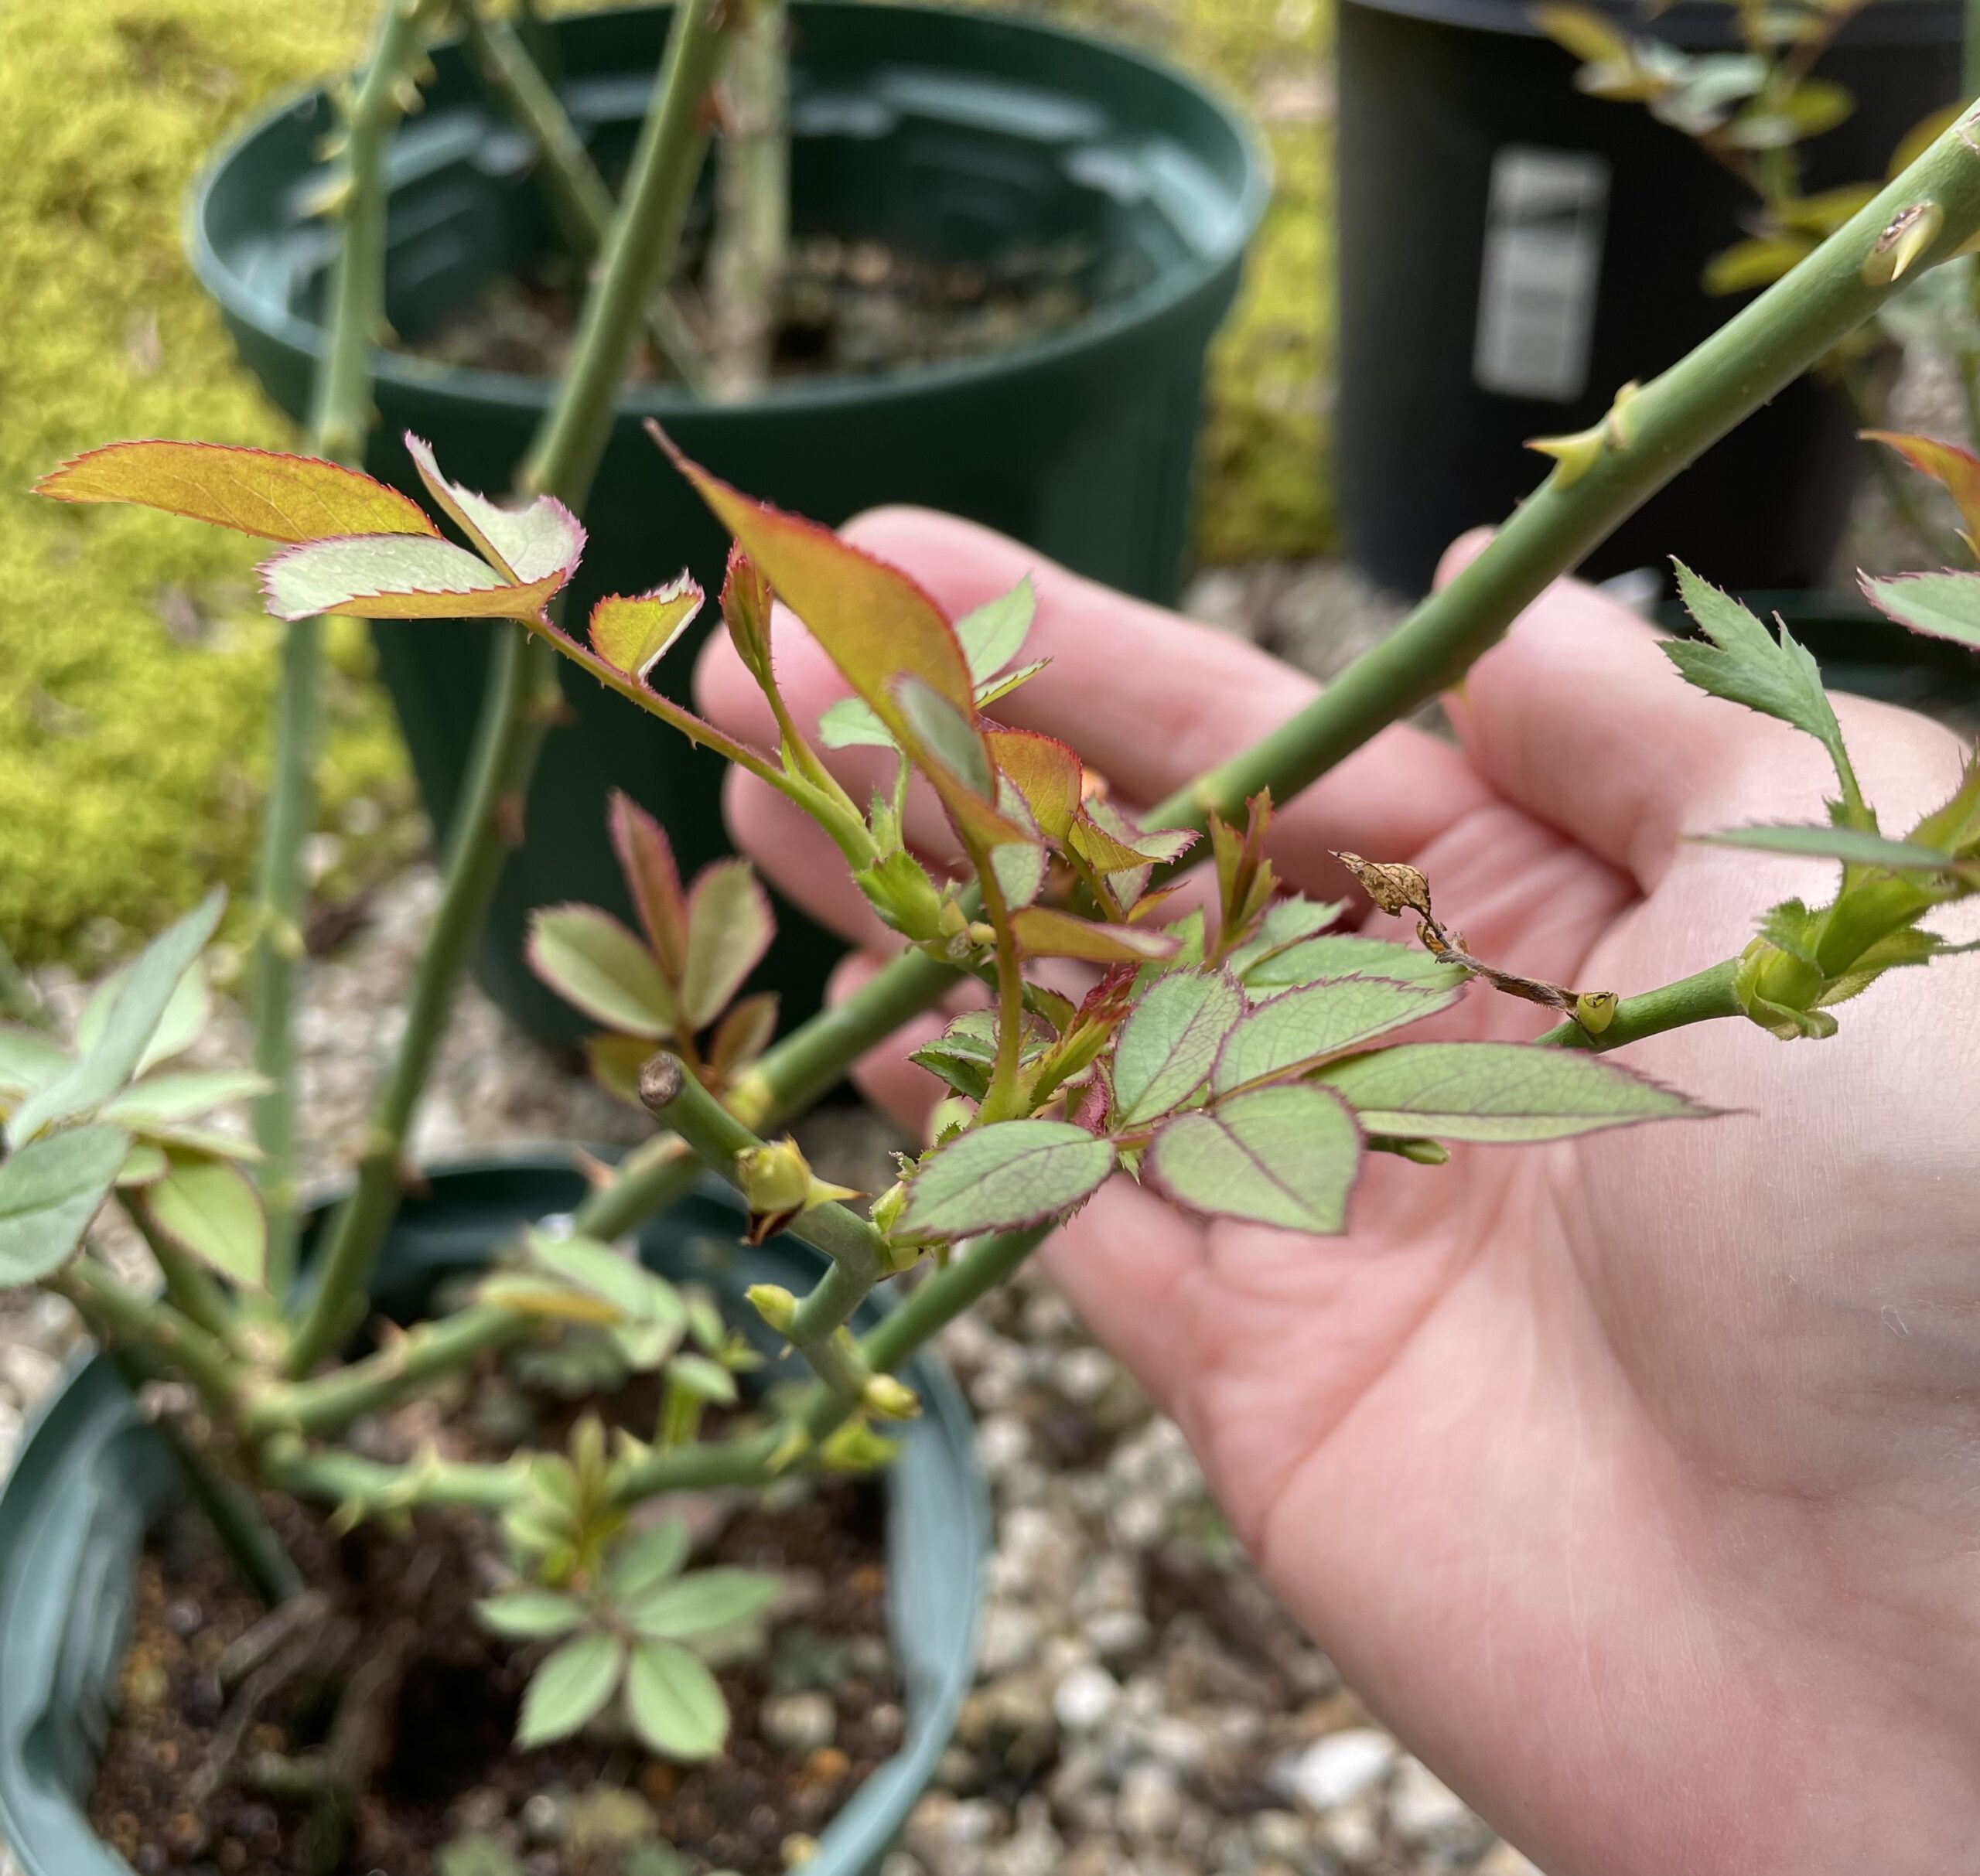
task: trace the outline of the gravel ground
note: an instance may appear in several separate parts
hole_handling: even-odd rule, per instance
[[[1182,1441],[1042,1281],[1026,1277],[949,1332],[945,1346],[979,1414],[979,1447],[995,1492],[997,1539],[978,1679],[950,1751],[882,1876],[1533,1876],[1532,1869],[1376,1724],[1323,1656],[1296,1632],[1237,1551]],[[332,1144],[355,1138],[366,1093],[397,1040],[397,1001],[435,899],[434,875],[421,865],[378,893],[357,935],[309,970],[300,1025],[307,1138],[317,1144],[315,1175],[336,1170]],[[643,1120],[569,1074],[471,991],[463,996],[416,1138],[424,1156],[532,1138],[626,1141],[642,1136]],[[1274,564],[1206,575],[1189,598],[1195,614],[1323,672],[1384,628],[1394,610],[1336,567]],[[0,1465],[73,1339],[65,1305],[36,1297],[0,1302]],[[814,1116],[806,1143],[821,1165],[857,1182],[889,1144],[883,1124],[852,1108]],[[216,1060],[243,1058],[245,1025],[229,1008],[202,1049]],[[39,984],[65,1015],[79,1005],[87,987],[52,972]]]

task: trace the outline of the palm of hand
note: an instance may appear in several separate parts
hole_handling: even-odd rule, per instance
[[[1191,1439],[1212,1487],[1285,1600],[1409,1742],[1552,1871],[1965,1869],[1980,1724],[1971,1717],[1980,1589],[1971,1584],[1980,1282],[1962,1222],[1980,1215],[1971,1100],[1980,1080],[1980,972],[1953,964],[1884,979],[1828,1043],[1782,1045],[1743,1022],[1698,1026],[1637,1045],[1631,1064],[1734,1114],[1537,1149],[1460,1148],[1441,1170],[1371,1155],[1343,1240],[1186,1220],[1124,1179],[1113,1182],[1046,1250],[1051,1274]],[[1480,956],[1583,988],[1648,988],[1736,950],[1765,903],[1826,887],[1825,872],[1677,845],[1679,831],[1811,815],[1826,771],[1812,743],[1686,690],[1640,631],[1584,589],[1558,588],[1474,673],[1459,718],[1466,753],[1394,730],[1281,817],[1275,860],[1294,885],[1337,891],[1323,851],[1344,844],[1422,867],[1446,919]],[[1258,656],[1159,617],[1048,575],[1039,633],[1059,662],[1012,715],[1070,739],[1135,797],[1149,799],[1296,706],[1285,673],[1261,701]],[[1917,718],[1862,706],[1844,715],[1869,793],[1894,827],[1944,794],[1958,745]],[[1010,584],[1028,557],[958,525],[893,514],[869,519],[866,541],[960,608]],[[863,932],[837,875],[771,801],[739,790],[732,813],[772,877],[825,916]],[[1534,1012],[1474,988],[1439,1033],[1530,1036]],[[838,688],[799,646],[779,646],[801,721]],[[1110,633],[1124,722],[1089,721],[1094,646]],[[751,705],[717,658],[703,674],[714,713],[746,728]],[[866,1079],[897,1110],[929,1099],[896,1055]],[[1135,634],[1160,639],[1161,658],[1124,658]],[[1592,723],[1589,698],[1615,698],[1613,718]]]

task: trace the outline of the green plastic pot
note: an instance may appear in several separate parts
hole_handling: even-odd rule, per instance
[[[136,1560],[148,1526],[182,1496],[179,1470],[108,1363],[98,1357],[77,1364],[30,1427],[0,1494],[0,1837],[28,1876],[131,1876],[126,1863],[90,1833],[84,1805],[112,1714],[118,1672],[128,1640]],[[876,1867],[931,1775],[972,1678],[990,1513],[966,1405],[945,1366],[925,1352],[905,1372],[925,1403],[923,1417],[902,1429],[902,1453],[887,1475],[889,1620],[906,1695],[906,1728],[900,1751],[867,1781],[821,1833],[811,1876],[861,1876]],[[405,1320],[417,1318],[442,1279],[477,1268],[523,1222],[575,1207],[586,1187],[563,1158],[535,1155],[463,1162],[433,1172],[426,1192],[405,1202],[382,1264],[380,1308]],[[818,1274],[818,1255],[788,1238],[753,1249],[739,1240],[740,1210],[725,1189],[709,1184],[640,1232],[641,1255],[657,1270],[707,1282],[736,1305],[731,1319],[773,1340],[739,1299],[749,1283],[771,1281],[801,1290]]]
[[[752,403],[715,408],[664,386],[627,391],[585,519],[592,544],[569,600],[578,618],[604,592],[642,591],[688,565],[712,594],[726,548],[720,530],[640,429],[657,417],[690,454],[751,493],[831,524],[879,503],[913,500],[976,518],[1094,578],[1157,601],[1173,599],[1183,569],[1206,345],[1230,304],[1268,187],[1257,147],[1227,109],[1178,73],[1092,39],[983,13],[801,0],[792,8],[793,219],[797,230],[885,240],[957,261],[993,257],[1020,243],[1084,237],[1125,289],[1072,329],[993,357],[869,377],[830,377],[780,384]],[[603,830],[606,792],[620,786],[663,820],[687,868],[727,851],[718,801],[721,765],[573,670],[564,672],[575,721],[547,750],[476,964],[481,984],[508,1012],[545,1039],[573,1041],[583,1025],[527,972],[520,953],[530,909],[572,898],[628,910]],[[485,101],[461,53],[442,49],[424,110],[401,130],[392,151],[387,302],[394,329],[415,339],[555,240],[527,142]],[[299,419],[325,335],[316,316],[333,237],[308,209],[331,106],[319,90],[262,118],[223,152],[196,193],[189,232],[193,264],[227,321],[242,358],[282,408]],[[493,492],[505,489],[553,394],[548,381],[379,355],[373,471],[416,489],[401,432],[425,435],[453,476]],[[484,631],[400,624],[374,628],[381,663],[435,827],[449,825],[461,786],[486,653]],[[647,105],[670,13],[644,8],[560,18],[550,26],[566,108],[608,174],[623,160]],[[797,1015],[814,1008],[835,947],[787,907],[784,936],[761,977]],[[685,697],[692,645],[671,653],[660,680]]]

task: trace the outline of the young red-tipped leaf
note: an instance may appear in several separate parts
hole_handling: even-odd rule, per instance
[[[708,1049],[708,1063],[716,1074],[725,1077],[734,1075],[761,1054],[775,1037],[780,1000],[774,992],[762,992],[739,1000],[731,1007],[717,1026]]]
[[[767,950],[775,932],[774,916],[766,895],[746,861],[733,859],[715,862],[703,870],[695,882],[687,899],[687,946],[681,987],[682,1009],[690,1028],[699,1029],[721,1015]]]
[[[1980,572],[1949,570],[1880,578],[1859,576],[1862,589],[1872,604],[1892,619],[1913,631],[1980,649]]]
[[[1078,756],[1067,743],[1037,732],[992,726],[986,731],[986,738],[995,767],[1020,793],[1041,831],[1056,841],[1064,842],[1080,810],[1084,774]]]
[[[275,541],[301,543],[344,536],[395,534],[439,537],[439,528],[414,501],[366,475],[316,459],[243,447],[166,440],[117,442],[84,452],[42,477],[35,492],[70,503],[123,503],[151,508]]]
[[[667,837],[653,817],[621,791],[613,790],[607,810],[609,834],[639,921],[667,977],[678,984],[685,965],[688,915],[676,863]]]
[[[403,441],[423,482],[440,505],[486,558],[521,587],[555,579],[552,592],[568,580],[581,559],[586,537],[583,527],[565,505],[550,496],[540,496],[521,509],[504,508],[482,495],[450,481],[441,473],[429,445],[408,431]]]
[[[1176,955],[1179,940],[1164,933],[1088,921],[1050,906],[1030,906],[1013,914],[1012,928],[1023,956],[1074,958],[1104,964],[1159,961]]]
[[[900,701],[900,680],[912,678],[961,721],[966,735],[981,749],[972,680],[966,659],[949,621],[930,596],[910,578],[817,524],[756,501],[691,461],[652,423],[648,429],[746,553],[773,590],[797,616],[857,693],[932,783],[951,814],[979,840],[991,845],[1012,835],[984,799],[988,790],[972,790],[964,779],[974,766],[931,751]]]
[[[1941,483],[1951,495],[1961,520],[1963,537],[1976,554],[1980,554],[1980,456],[1960,445],[1920,435],[1871,429],[1859,433],[1864,439],[1889,446],[1904,458],[1915,469]]]
[[[593,650],[616,670],[645,683],[654,667],[697,617],[704,601],[703,588],[685,571],[672,582],[638,595],[610,595],[599,601],[590,616],[588,634]]]
[[[475,554],[443,540],[413,536],[372,534],[322,540],[289,547],[258,568],[266,608],[273,616],[288,622],[321,615],[343,615],[370,619],[536,618],[568,575],[562,574],[527,585],[514,584]]]

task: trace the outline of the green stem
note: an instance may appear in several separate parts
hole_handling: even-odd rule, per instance
[[[308,896],[303,854],[315,814],[314,775],[322,731],[323,622],[313,618],[285,627],[275,707],[274,768],[263,825],[257,891],[258,915],[252,981],[255,1064],[271,1086],[254,1104],[254,1128],[264,1157],[258,1175],[269,1215],[269,1291],[277,1299],[287,1294],[293,1279],[298,1226],[297,1070],[293,1022]],[[384,9],[370,61],[344,116],[346,192],[341,207],[343,234],[331,273],[327,346],[313,387],[310,452],[352,467],[360,466],[372,420],[372,357],[384,330],[387,150],[415,70],[444,9],[428,0],[391,0]]]
[[[1652,1035],[1691,1024],[1743,1015],[1732,991],[1739,960],[1726,961],[1668,985],[1620,1001],[1607,1028],[1594,1035],[1570,1018],[1539,1038],[1541,1045],[1603,1053]]]
[[[1547,586],[1571,569],[1634,509],[1869,316],[1893,288],[1866,284],[1862,270],[1875,239],[1900,210],[1924,199],[1938,202],[1944,219],[1931,254],[1941,258],[1980,230],[1980,153],[1963,140],[1963,123],[1948,131],[1897,179],[1784,279],[1767,290],[1711,338],[1640,391],[1629,407],[1627,447],[1610,447],[1579,477],[1556,469],[1454,582],[1420,603],[1391,636],[1355,660],[1312,703],[1259,744],[1174,793],[1144,817],[1151,827],[1203,826],[1212,813],[1230,817],[1262,788],[1282,805],[1366,742],[1456,681]],[[780,1124],[831,1086],[858,1057],[940,999],[958,973],[921,951],[908,951],[869,979],[852,998],[812,1018],[764,1056],[744,1085],[756,1093],[766,1127]]]
[[[1962,73],[1963,94],[1969,101],[1980,97],[1980,0],[1966,0],[1964,12],[1964,32]]]
[[[368,1509],[408,1509],[416,1504],[500,1512],[519,1498],[525,1480],[520,1466],[421,1458],[400,1465],[372,1460],[338,1448],[309,1448],[299,1439],[286,1437],[272,1440],[261,1450],[261,1469],[270,1482],[295,1495],[336,1504],[352,1503]]]
[[[299,1328],[288,1364],[292,1374],[302,1375],[330,1351],[361,1317],[371,1272],[398,1201],[401,1156],[451,998],[502,868],[506,831],[520,814],[558,691],[555,654],[511,626],[497,638],[469,785],[452,833],[439,906],[420,965],[399,1055],[371,1125],[355,1189],[331,1223],[322,1260],[323,1274]],[[702,109],[725,44],[726,12],[712,0],[682,0],[668,39],[657,101],[646,119],[599,276],[588,297],[561,392],[520,478],[524,493],[551,494],[576,510],[584,507],[609,438],[616,391],[638,339],[643,308],[669,270],[706,140]]]
[[[741,401],[760,392],[769,377],[774,344],[778,299],[785,272],[789,229],[789,155],[787,120],[787,9],[783,0],[754,0],[732,55],[727,89],[730,116],[719,155],[713,234],[706,271],[715,393],[723,401]]]
[[[1731,428],[1820,359],[1874,312],[1895,288],[1866,282],[1862,271],[1879,236],[1900,210],[1927,200],[1939,204],[1944,220],[1929,258],[1942,260],[1980,230],[1980,150],[1965,142],[1964,122],[1946,131],[1915,163],[1801,264],[1636,396],[1622,419],[1627,444],[1608,444],[1580,475],[1558,466],[1456,579],[1422,602],[1392,634],[1350,665],[1316,699],[1268,738],[1152,810],[1149,824],[1202,826],[1212,812],[1228,817],[1262,787],[1285,802],[1379,732],[1455,683],[1549,584],[1575,566],[1632,512]]]
[[[104,1265],[86,1255],[44,1281],[45,1286],[72,1302],[101,1346],[130,1352],[146,1365],[178,1374],[191,1384],[217,1418],[230,1425],[237,1417],[241,1401],[244,1373],[218,1340],[162,1298],[145,1297],[124,1284]]]
[[[207,1270],[154,1226],[142,1206],[120,1193],[119,1205],[145,1242],[163,1279],[166,1300],[189,1319],[208,1332],[237,1358],[242,1352],[236,1339],[239,1325],[228,1300]]]
[[[514,25],[486,17],[479,5],[469,4],[461,9],[466,43],[485,84],[499,104],[535,145],[541,165],[539,174],[568,251],[581,268],[589,267],[609,237],[615,208],[613,197],[558,98]],[[647,335],[663,361],[691,389],[703,391],[705,377],[694,342],[662,290],[654,299],[647,313]]]
[[[288,1361],[292,1374],[305,1374],[359,1325],[377,1254],[400,1201],[404,1144],[442,1038],[452,1000],[507,857],[505,829],[524,793],[555,707],[548,693],[556,681],[554,657],[517,626],[501,627],[494,645],[466,786],[452,830],[441,899],[418,964],[398,1052],[372,1118],[353,1189],[326,1225],[316,1285],[297,1329]]]
[[[515,1311],[486,1305],[470,1305],[449,1315],[415,1325],[379,1352],[307,1380],[273,1387],[258,1396],[242,1417],[249,1434],[264,1436],[288,1430],[318,1437],[334,1432],[364,1414],[384,1410],[435,1378],[469,1365],[480,1357],[524,1338],[533,1327],[527,1318]]]
[[[623,200],[603,250],[602,273],[585,302],[565,377],[565,391],[538,439],[521,479],[526,491],[562,493],[581,465],[580,485],[587,488],[609,434],[616,394],[650,302],[671,271],[682,226],[709,141],[705,107],[739,10],[722,0],[680,0],[669,37],[656,101],[643,124]]]
[[[691,1190],[699,1174],[699,1161],[678,1137],[666,1134],[646,1143],[626,1157],[610,1182],[592,1193],[574,1215],[574,1227],[581,1234],[609,1241],[635,1229],[643,1220],[669,1208]]]

